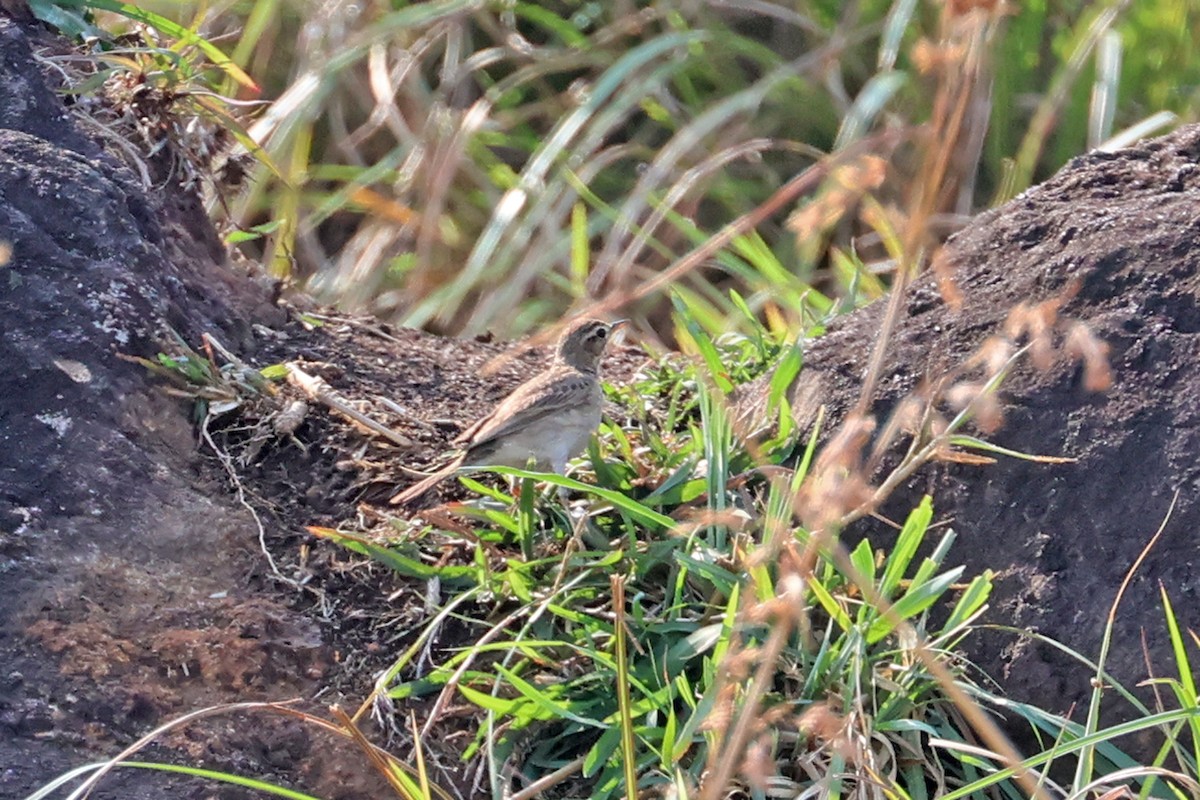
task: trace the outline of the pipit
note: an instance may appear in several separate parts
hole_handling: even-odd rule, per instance
[[[600,424],[603,399],[598,373],[599,362],[612,333],[626,321],[607,323],[594,319],[585,319],[571,324],[560,337],[551,366],[517,388],[490,413],[470,426],[453,441],[462,451],[447,466],[391,498],[391,504],[406,504],[418,499],[442,481],[460,469],[487,466],[527,467],[531,462],[536,470],[563,473],[568,460],[582,451]]]

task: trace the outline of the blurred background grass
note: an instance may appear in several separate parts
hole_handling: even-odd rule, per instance
[[[236,235],[246,253],[330,303],[445,333],[522,335],[602,297],[623,296],[621,313],[667,335],[670,304],[661,291],[635,291],[726,225],[762,207],[786,181],[846,148],[880,157],[848,176],[828,169],[816,189],[788,203],[667,284],[711,334],[745,325],[746,310],[777,332],[805,327],[806,313],[851,308],[883,293],[899,262],[920,263],[972,213],[1007,200],[1090,148],[1126,141],[1196,119],[1200,98],[1200,0],[991,2],[695,0],[536,3],[447,0],[420,2],[224,2],[144,4],[220,47],[263,88],[257,97],[219,71],[213,81],[225,97],[274,101],[244,125],[264,151],[251,165],[247,191],[215,191],[209,205],[230,231],[257,228],[263,235]],[[922,143],[947,150],[917,235],[889,248],[889,239],[912,220]],[[938,121],[957,109],[962,116],[944,144]],[[892,139],[865,139],[892,130]]]

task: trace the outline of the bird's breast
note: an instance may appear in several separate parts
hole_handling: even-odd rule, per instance
[[[591,436],[599,425],[601,415],[599,404],[583,403],[574,408],[563,409],[531,422],[526,426],[485,445],[472,454],[474,463],[525,467],[532,458],[542,470],[561,471],[566,462],[584,452]]]

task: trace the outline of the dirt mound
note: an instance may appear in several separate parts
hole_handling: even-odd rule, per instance
[[[1196,627],[1200,562],[1196,531],[1200,525],[1200,229],[1200,125],[1114,153],[1095,153],[1075,159],[1054,178],[978,218],[947,246],[964,301],[959,311],[943,303],[931,276],[919,282],[892,343],[876,406],[882,417],[921,382],[963,362],[989,337],[1001,331],[1012,307],[1069,296],[1059,314],[1082,322],[1108,346],[1115,384],[1105,393],[1086,390],[1080,365],[1060,358],[1049,370],[1023,365],[1003,385],[1005,424],[987,439],[1015,451],[1077,458],[1076,463],[1052,466],[1003,457],[996,466],[941,465],[923,470],[886,509],[900,518],[923,493],[932,494],[938,512],[961,534],[954,551],[972,573],[988,569],[1003,571],[989,621],[1036,630],[1093,659],[1099,653],[1103,624],[1122,580],[1165,517],[1176,490],[1180,498],[1161,538],[1135,576],[1120,608],[1108,667],[1128,687],[1150,676],[1141,649],[1144,640],[1155,675],[1176,675],[1158,590],[1164,587],[1184,627]],[[1085,705],[1092,690],[1089,671],[1048,644],[999,631],[974,638],[972,657],[1015,698],[1061,713]],[[832,407],[843,412],[858,398],[869,349],[885,311],[881,303],[842,320],[807,353],[806,369]],[[879,545],[890,539],[886,529],[859,525]]]

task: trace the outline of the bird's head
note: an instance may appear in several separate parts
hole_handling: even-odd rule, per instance
[[[610,323],[595,319],[584,319],[571,323],[560,337],[557,349],[557,358],[564,363],[583,371],[591,372],[595,371],[609,341],[615,331],[628,321],[620,320]]]

